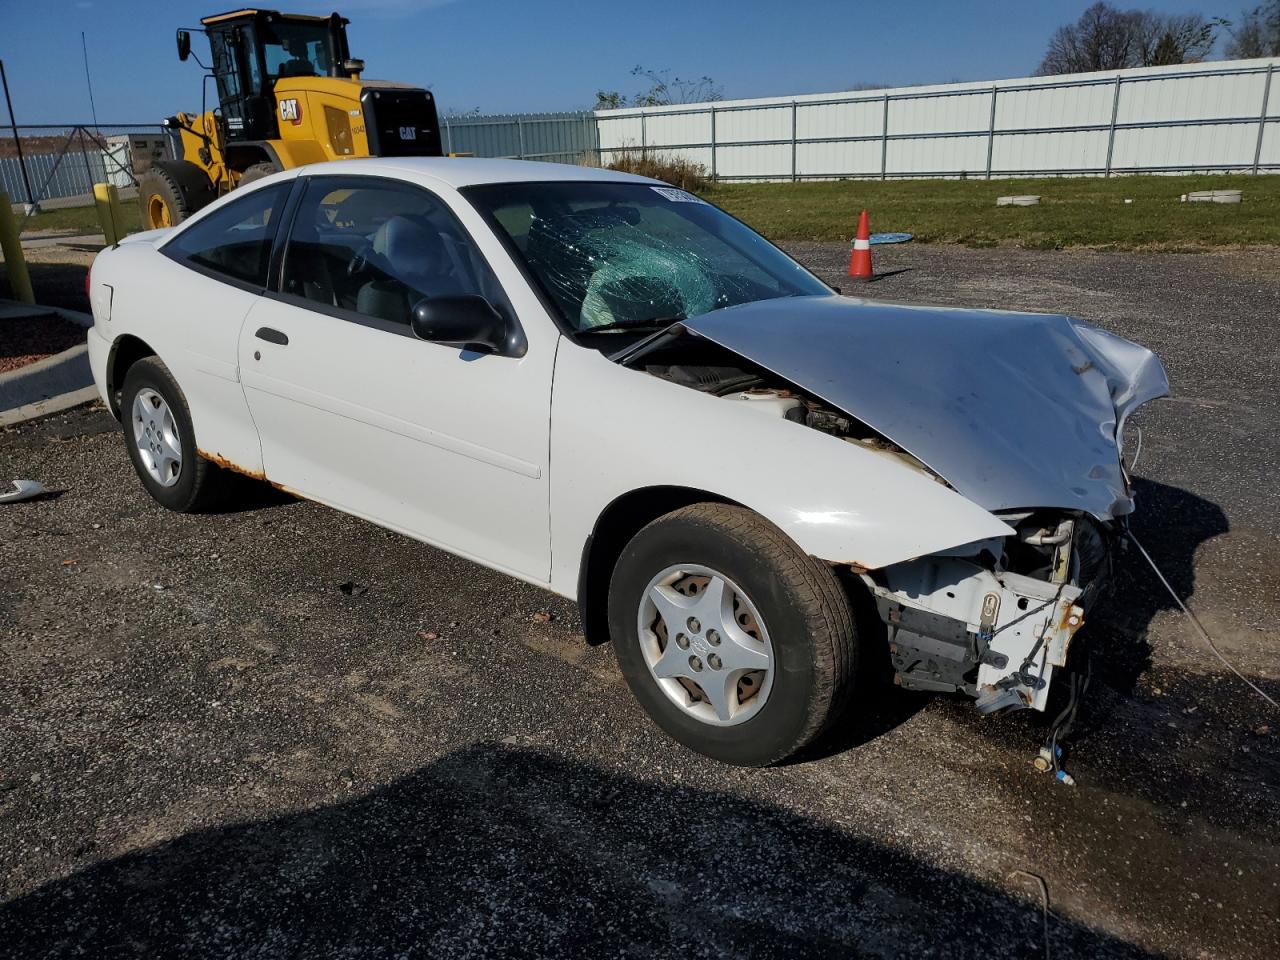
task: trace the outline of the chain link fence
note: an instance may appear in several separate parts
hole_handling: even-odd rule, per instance
[[[51,124],[10,126],[7,136],[0,136],[0,186],[14,203],[36,204],[71,199],[91,200],[94,183],[108,182],[124,190],[136,185],[136,175],[153,159],[173,155],[164,127],[153,124],[129,124],[105,126]]]
[[[150,160],[174,155],[169,131],[156,124],[126,124],[102,126],[56,124],[26,125],[8,128],[8,136],[0,136],[0,186],[15,203],[31,203],[91,197],[94,183],[109,182],[123,189],[136,185],[136,177]],[[598,158],[597,124],[590,111],[558,113],[447,117],[442,122],[445,150],[449,153],[482,157],[510,158],[575,164]]]

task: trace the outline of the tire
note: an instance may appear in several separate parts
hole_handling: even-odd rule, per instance
[[[139,202],[144,229],[154,229],[176,225],[212,201],[217,196],[213,184],[202,169],[189,161],[178,160],[174,161],[155,161],[139,178]]]
[[[268,161],[254,164],[245,169],[237,183],[237,187],[241,187],[279,172],[281,168],[273,162]]]
[[[176,512],[189,513],[206,511],[222,501],[230,480],[226,472],[198,454],[190,412],[184,396],[167,367],[155,356],[136,361],[125,375],[121,398],[121,425],[128,455],[145,489],[161,505]],[[147,432],[148,423],[140,416],[139,407],[154,411],[155,430]],[[180,452],[176,465],[166,463],[173,449]]]
[[[624,548],[611,577],[608,617],[617,659],[635,697],[658,726],[682,744],[709,757],[741,766],[766,766],[786,759],[821,734],[844,706],[856,676],[858,640],[849,600],[830,567],[806,555],[778,528],[745,508],[704,502],[667,514],[644,527]],[[688,604],[703,617],[685,620],[686,636],[673,638],[666,621],[682,622]],[[716,699],[706,696],[702,678],[709,678],[706,690],[728,690]],[[717,576],[728,599],[716,604]],[[654,599],[657,590],[668,612],[664,618]],[[669,672],[684,669],[685,653],[689,668],[682,677]],[[752,666],[767,662],[768,670],[754,670]]]

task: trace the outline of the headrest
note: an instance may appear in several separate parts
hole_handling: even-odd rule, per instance
[[[383,223],[374,234],[373,248],[387,263],[392,274],[401,278],[426,275],[436,268],[443,253],[442,245],[437,233],[413,219],[403,216],[395,216]]]

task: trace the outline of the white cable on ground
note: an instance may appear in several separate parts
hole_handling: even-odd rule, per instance
[[[1218,649],[1197,618],[1183,602],[1157,566],[1152,558],[1130,530],[1126,530],[1126,534],[1141,553],[1167,591],[1194,627],[1208,648],[1228,669],[1272,706],[1280,710],[1280,704],[1241,673]]]

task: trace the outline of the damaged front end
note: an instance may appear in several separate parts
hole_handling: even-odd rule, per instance
[[[827,434],[927,475],[1003,522],[1012,533],[875,568],[842,562],[870,588],[885,627],[897,683],[908,689],[965,692],[984,712],[1045,707],[1053,671],[1065,666],[1073,638],[1109,573],[1111,549],[1125,517],[1134,509],[1133,492],[1121,452],[1125,421],[1137,407],[1169,392],[1164,370],[1150,350],[1067,316],[905,306],[830,296],[758,301],[693,317],[612,357],[617,362]],[[904,515],[904,527],[921,522]]]
[[[1087,516],[1050,518],[1040,513],[1004,517],[1017,532],[1015,537],[996,539],[860,574],[874,595],[878,612],[884,623],[896,682],[906,689],[963,692],[975,698],[982,713],[1028,708],[1044,710],[1054,669],[1065,666],[1072,639],[1084,622],[1085,611],[1103,585],[1110,566],[1110,534]]]

